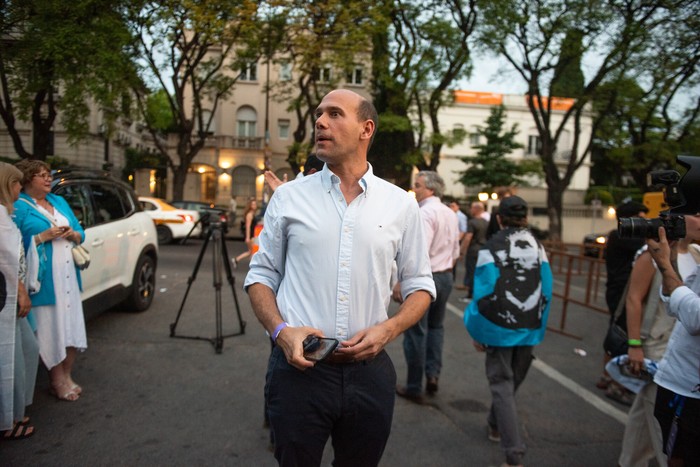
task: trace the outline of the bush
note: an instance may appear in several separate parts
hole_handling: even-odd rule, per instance
[[[590,187],[587,192],[584,199],[585,204],[590,204],[595,199],[599,199],[602,205],[615,205],[615,200],[612,194],[606,189],[598,187]]]

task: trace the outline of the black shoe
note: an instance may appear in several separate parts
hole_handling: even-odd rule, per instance
[[[438,390],[438,378],[436,377],[428,377],[427,379],[426,388],[426,392],[430,395],[434,395]]]
[[[397,386],[396,391],[397,395],[410,401],[417,404],[422,405],[426,402],[422,394],[415,394],[407,392],[406,388],[402,386]]]

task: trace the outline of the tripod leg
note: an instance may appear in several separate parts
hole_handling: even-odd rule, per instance
[[[188,279],[188,283],[186,291],[179,308],[176,318],[174,322],[170,324],[170,337],[174,337],[176,328],[180,318],[182,312],[192,284],[195,280],[204,255],[211,236],[211,232],[206,238],[203,244],[194,267],[192,275]]]
[[[215,307],[216,329],[216,336],[214,340],[214,345],[216,353],[221,353],[223,345],[222,320],[221,303],[222,269],[222,263],[224,262],[228,263],[228,258],[222,258],[223,251],[221,248],[221,244],[220,239],[224,239],[220,230],[216,230],[213,234],[214,237],[212,255],[213,254],[212,262],[213,268],[213,285],[215,289]]]
[[[231,288],[234,301],[240,329],[240,333],[243,334],[245,333],[246,322],[242,318],[241,312],[235,287],[235,277],[233,276],[230,262],[228,260],[228,252],[225,239],[222,235],[222,252],[224,259],[223,263],[225,267],[228,281]]]

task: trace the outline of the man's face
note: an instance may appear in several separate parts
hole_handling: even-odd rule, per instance
[[[424,178],[422,175],[416,178],[413,185],[413,189],[417,200],[419,202],[433,195],[433,190],[428,189],[425,185]]]
[[[363,131],[364,124],[358,118],[359,96],[349,91],[337,90],[331,92],[325,96],[315,111],[315,121],[316,155],[322,160],[332,165],[336,164],[357,153]]]
[[[451,202],[449,205],[449,206],[455,213],[459,211],[459,205],[455,202]]]

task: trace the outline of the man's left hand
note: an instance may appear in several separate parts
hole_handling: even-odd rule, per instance
[[[382,323],[363,330],[359,332],[350,339],[341,342],[336,352],[351,357],[357,361],[372,359],[381,352],[391,339],[391,332]]]

